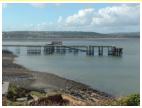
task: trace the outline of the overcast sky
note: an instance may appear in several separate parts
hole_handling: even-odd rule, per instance
[[[140,30],[140,5],[138,4],[126,4],[114,3],[112,4],[108,3],[104,4],[100,3],[100,4],[96,3],[88,4],[77,4],[79,3],[71,4],[72,3],[66,4],[68,3],[60,4],[57,3],[53,4],[30,4],[26,3],[28,4],[3,4],[3,31],[90,31],[103,33],[122,32],[139,32]]]

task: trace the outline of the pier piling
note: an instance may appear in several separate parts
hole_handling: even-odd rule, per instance
[[[103,56],[103,46],[98,46],[98,54],[99,56]]]

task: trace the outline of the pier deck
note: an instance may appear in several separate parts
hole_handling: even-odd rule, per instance
[[[59,44],[55,45],[54,44],[40,45],[12,45],[8,44],[10,45],[6,44],[8,45],[1,45],[4,47],[27,47],[27,52],[30,53],[41,53],[40,47],[41,48],[43,48],[45,53],[47,54],[60,53],[65,54],[68,49],[69,52],[73,52],[77,54],[79,52],[86,52],[86,55],[90,56],[94,56],[94,51],[97,47],[98,51],[98,55],[100,56],[103,56],[104,52],[104,49],[107,49],[108,55],[109,56],[122,56],[123,52],[123,48],[118,48],[115,46],[105,46],[89,45],[57,45]],[[38,49],[38,50],[36,49],[37,47]]]

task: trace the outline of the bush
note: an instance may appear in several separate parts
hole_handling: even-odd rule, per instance
[[[119,100],[117,102],[118,105],[131,106],[139,106],[140,104],[140,95],[138,94],[134,94],[130,95],[126,97],[122,98]]]
[[[15,95],[16,97],[17,91],[17,87],[14,85],[10,85],[8,90],[8,94],[7,97],[11,100],[15,100],[16,99]]]
[[[17,97],[18,98],[27,96],[30,91],[23,88],[21,88],[17,86],[11,84],[9,87],[8,92],[8,96],[7,94],[8,99],[12,100],[10,101],[15,101]]]
[[[111,99],[103,100],[99,102],[99,105],[110,106],[139,106],[140,104],[140,95],[138,94],[134,94],[124,97],[122,97],[118,99]]]

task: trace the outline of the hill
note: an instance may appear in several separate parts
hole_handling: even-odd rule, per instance
[[[67,31],[11,31],[9,32],[3,32],[2,35],[2,39],[5,40],[27,40],[32,39],[36,40],[40,39],[38,40],[54,39],[58,39],[63,38],[72,39],[81,38],[79,39],[86,38],[138,38],[140,37],[140,33],[139,32],[127,33],[115,33],[105,34],[93,32],[83,32]]]

